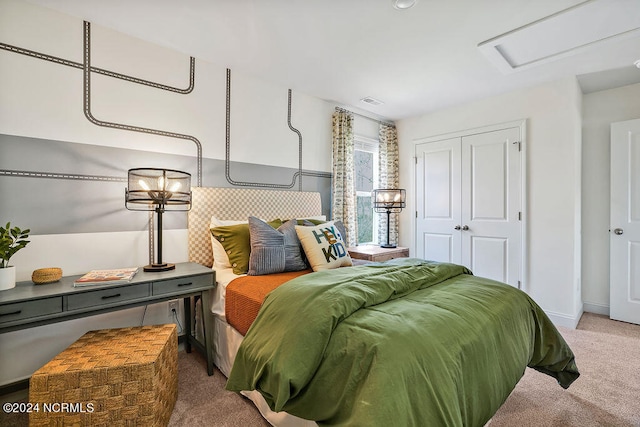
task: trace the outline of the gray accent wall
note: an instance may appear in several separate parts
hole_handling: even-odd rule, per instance
[[[0,134],[0,223],[4,224],[8,221],[22,228],[30,228],[33,235],[127,231],[146,230],[148,226],[148,213],[127,210],[124,205],[127,172],[129,168],[146,167],[162,167],[185,171],[192,174],[192,185],[196,185],[197,162],[195,156],[177,155]],[[298,168],[285,168],[249,163],[231,162],[230,171],[234,181],[263,182],[273,184],[288,183]],[[321,193],[324,215],[330,216],[330,201],[331,175],[325,172],[303,171],[303,191],[317,191]],[[213,187],[232,187],[225,178],[225,160],[203,158],[202,185]],[[170,212],[163,216],[163,229],[186,229],[186,212]]]

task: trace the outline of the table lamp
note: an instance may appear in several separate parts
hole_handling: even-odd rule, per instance
[[[401,211],[406,206],[405,199],[406,194],[405,189],[376,189],[372,191],[373,204],[375,212],[380,213],[386,212],[387,216],[387,243],[379,246],[383,248],[395,248],[396,246],[389,243],[390,226],[390,215],[392,212],[396,213]]]
[[[188,211],[191,207],[191,174],[176,170],[156,168],[135,168],[128,171],[128,186],[125,190],[125,205],[128,210],[139,211],[155,211],[157,215],[157,253],[156,262],[144,267],[144,271],[157,272],[175,269],[175,264],[163,263],[162,254],[162,214],[166,211]]]

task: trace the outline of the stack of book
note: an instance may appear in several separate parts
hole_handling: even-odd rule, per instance
[[[138,271],[138,267],[133,267],[129,268],[116,269],[102,270],[92,270],[74,281],[74,286],[77,287],[95,285],[122,283],[130,282]]]

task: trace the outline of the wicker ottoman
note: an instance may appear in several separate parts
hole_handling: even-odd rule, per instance
[[[32,375],[30,381],[29,402],[39,408],[29,414],[30,426],[71,425],[112,426],[167,426],[177,398],[177,334],[175,324],[90,331]]]

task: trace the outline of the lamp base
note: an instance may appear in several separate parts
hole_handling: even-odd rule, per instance
[[[171,270],[175,269],[175,264],[164,263],[160,264],[154,264],[156,263],[149,265],[143,267],[143,271],[148,272],[159,272]]]
[[[398,245],[388,244],[383,244],[379,246],[382,248],[396,248],[397,246]]]

